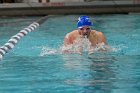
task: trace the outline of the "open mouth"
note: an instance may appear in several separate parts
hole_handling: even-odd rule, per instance
[[[87,36],[88,35],[87,31],[86,33],[83,33],[83,36]]]

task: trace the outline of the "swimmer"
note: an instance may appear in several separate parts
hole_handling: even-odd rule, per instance
[[[87,38],[91,44],[91,47],[95,47],[94,48],[99,44],[101,43],[107,45],[106,39],[103,33],[98,31],[94,30],[91,29],[92,23],[93,22],[91,22],[89,17],[85,15],[83,15],[79,17],[78,20],[77,25],[77,29],[72,31],[72,32],[67,33],[64,39],[64,46],[66,46],[74,43],[76,39],[80,37],[81,38]],[[90,51],[89,49],[89,54],[92,54],[93,53],[93,49],[91,49]],[[78,49],[77,53],[82,54],[80,49],[79,51]],[[64,52],[68,52],[66,49]]]

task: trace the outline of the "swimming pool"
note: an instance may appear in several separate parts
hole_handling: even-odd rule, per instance
[[[111,47],[111,51],[104,53],[95,53],[91,55],[87,55],[85,52],[83,55],[73,54],[61,54],[60,48],[62,45],[65,34],[70,31],[76,28],[76,20],[80,15],[63,15],[50,18],[33,32],[22,38],[14,48],[8,52],[0,62],[0,93],[62,93],[139,93],[140,91],[140,44],[140,17],[139,19],[140,14],[111,14],[109,15],[91,15],[94,25],[93,29],[94,28],[104,33],[108,42]],[[13,17],[11,18],[6,18],[0,19],[0,44],[1,46],[8,41],[9,38],[17,33],[22,29],[30,24],[41,17]]]

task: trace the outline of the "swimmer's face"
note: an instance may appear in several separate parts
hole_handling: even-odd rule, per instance
[[[81,35],[85,36],[89,35],[88,34],[91,30],[89,26],[84,26],[80,28],[78,28],[78,29]]]

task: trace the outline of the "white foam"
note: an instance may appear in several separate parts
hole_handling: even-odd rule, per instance
[[[75,43],[70,45],[64,46],[63,47],[62,45],[61,50],[63,53],[66,53],[62,51],[68,50],[67,51],[69,52],[65,52],[68,53],[77,53],[77,50],[80,49],[82,53],[83,52],[90,54],[99,52],[103,52],[106,53],[104,52],[109,53],[116,53],[121,51],[125,48],[129,48],[127,46],[123,44],[115,45],[105,45],[104,43],[100,43],[95,46],[97,47],[91,47],[91,45],[89,41],[85,39],[81,40],[82,39],[78,39],[78,40],[74,42]]]
[[[110,53],[114,52],[118,52],[122,50],[123,48],[127,48],[126,47],[125,45],[116,45],[118,46],[114,45],[116,46],[106,45],[104,43],[100,43],[95,46],[97,47],[91,47],[91,44],[87,38],[81,38],[83,39],[78,39],[73,42],[75,43],[65,46],[66,45],[61,45],[61,46],[57,48],[53,48],[45,46],[43,46],[41,51],[40,56],[43,56],[55,54],[64,54],[79,53],[79,54],[85,52],[85,53],[89,54],[101,52],[112,52]],[[78,52],[80,51],[80,53]]]
[[[106,51],[110,48],[107,44],[106,46],[105,43],[99,43],[99,45],[98,43],[94,49],[94,51]]]
[[[104,44],[105,43],[100,43],[95,46],[97,47],[92,47],[90,41],[86,38],[79,38],[75,40],[73,44],[65,46],[62,46],[61,50],[64,51],[69,51],[69,53],[76,53],[80,51],[81,53],[84,52],[89,52],[89,54],[94,52],[103,51],[107,51],[110,47]]]
[[[65,46],[63,45],[61,48],[62,53],[64,51],[68,51],[70,53],[78,53],[87,51],[91,48],[91,44],[88,39],[83,37],[84,38],[78,38],[73,42],[75,43]]]
[[[122,44],[118,45],[112,46],[111,45],[109,51],[112,52],[118,52],[125,48],[129,48],[128,47]]]
[[[45,45],[42,49],[41,54],[40,52],[40,56],[50,55],[55,54],[59,53],[58,52],[58,50],[56,49],[50,48],[46,46]]]

